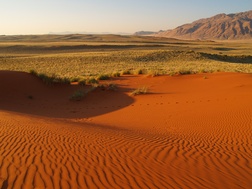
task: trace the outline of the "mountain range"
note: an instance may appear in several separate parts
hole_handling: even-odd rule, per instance
[[[200,19],[191,23],[182,25],[174,29],[158,32],[152,35],[159,37],[164,37],[182,39],[188,39],[211,40],[237,40],[252,39],[252,10],[233,14],[219,14],[209,18]]]

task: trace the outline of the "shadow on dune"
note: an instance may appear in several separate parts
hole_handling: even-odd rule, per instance
[[[4,71],[0,71],[0,110],[10,111],[15,112],[39,116],[55,118],[86,118],[100,115],[115,111],[130,105],[134,100],[130,97],[122,92],[120,88],[116,91],[103,90],[99,88],[89,93],[80,101],[72,101],[69,99],[76,91],[81,90],[85,91],[89,89],[88,85],[84,87],[75,85],[62,85],[46,86],[41,80],[30,74],[22,72]]]
[[[2,188],[1,186],[0,184],[1,189],[7,189],[8,187],[8,181],[6,180],[4,180],[3,184],[2,182]]]

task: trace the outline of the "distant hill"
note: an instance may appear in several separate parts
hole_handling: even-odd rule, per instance
[[[158,32],[148,31],[137,31],[139,32],[135,32],[133,35],[141,36],[152,35],[157,33]]]
[[[215,16],[208,18],[198,20],[191,23],[180,26],[172,30],[168,30],[163,32],[158,32],[155,36],[161,37],[165,37],[181,39],[189,39],[212,40],[233,40],[252,39],[252,10],[250,11],[233,14],[219,14]]]

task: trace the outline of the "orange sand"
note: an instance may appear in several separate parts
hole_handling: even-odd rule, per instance
[[[224,73],[204,74],[180,76],[162,76],[158,77],[136,76],[124,76],[109,82],[117,83],[119,87],[117,91],[110,91],[98,89],[90,93],[80,102],[69,101],[69,96],[81,86],[45,86],[40,80],[29,74],[17,72],[0,71],[0,188],[130,188],[233,188],[252,188],[252,74]],[[129,91],[142,86],[149,86],[149,94],[132,97]]]

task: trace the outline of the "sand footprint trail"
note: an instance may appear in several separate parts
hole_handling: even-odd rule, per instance
[[[131,77],[116,81],[119,85],[131,88],[146,84],[150,86],[151,94],[147,95],[134,97],[130,104],[120,104],[120,98],[115,98],[114,104],[102,102],[98,107],[106,107],[107,113],[101,114],[91,117],[70,118],[62,119],[49,118],[0,110],[0,188],[118,188],[252,188],[252,140],[252,121],[251,117],[252,107],[252,84],[251,75],[243,74],[221,74],[208,74],[209,80],[205,80],[202,76],[198,75],[178,77],[159,77],[155,78],[137,77]],[[76,114],[86,113],[85,107],[78,108]],[[98,106],[90,103],[88,108],[95,112]],[[97,99],[102,93],[97,92],[95,97],[90,98]],[[127,94],[129,90],[123,87],[121,90]],[[120,105],[120,109],[113,109]],[[213,91],[214,86],[217,90]]]

